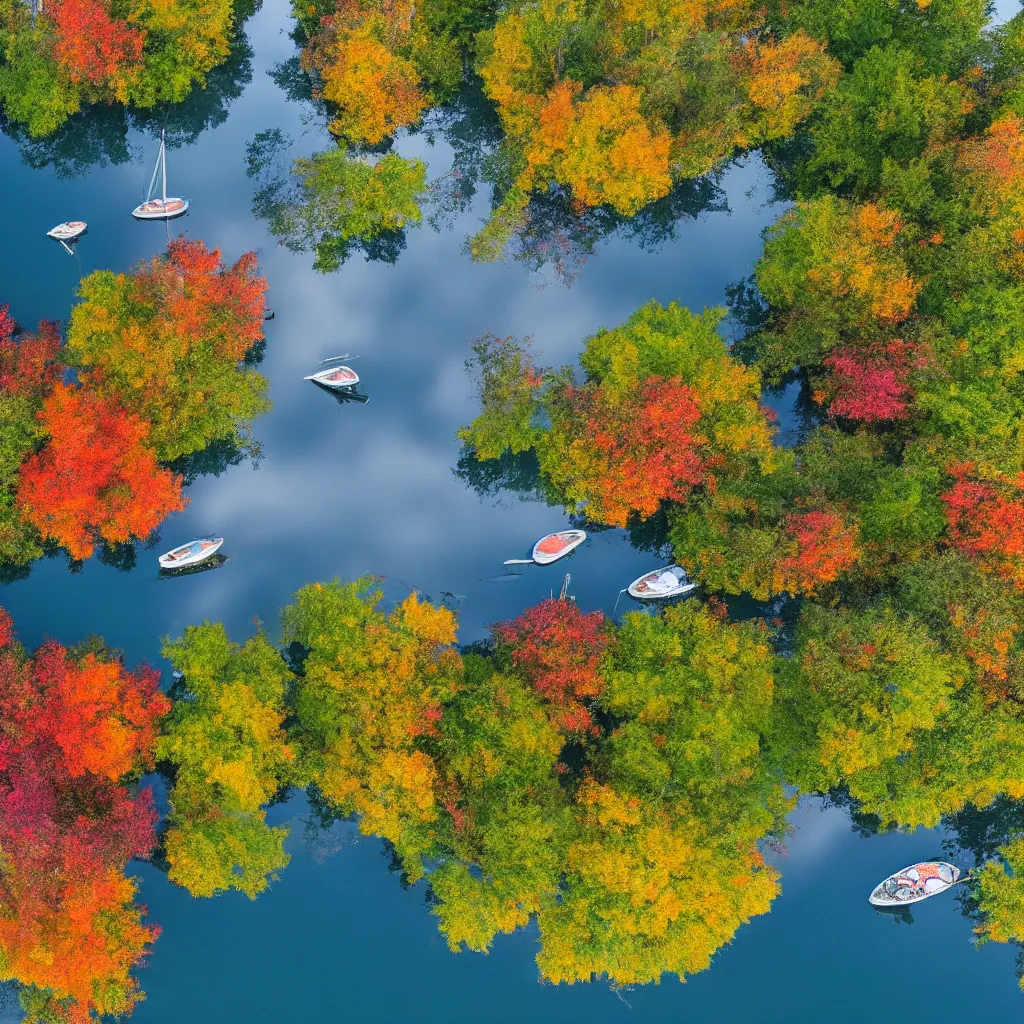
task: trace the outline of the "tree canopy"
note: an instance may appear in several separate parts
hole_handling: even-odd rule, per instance
[[[145,108],[182,101],[194,87],[205,85],[209,73],[227,59],[239,16],[231,0],[173,0],[169,3],[150,0],[49,0],[44,4],[27,4],[19,0],[0,0],[0,107],[8,119],[24,124],[33,137],[51,135],[73,114],[92,104],[115,102]]]

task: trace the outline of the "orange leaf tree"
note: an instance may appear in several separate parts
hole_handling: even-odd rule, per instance
[[[244,445],[251,420],[268,409],[266,380],[244,363],[246,355],[261,338],[266,280],[258,273],[255,253],[246,253],[228,268],[223,264],[219,250],[208,250],[201,242],[178,239],[170,243],[167,254],[142,265],[127,275],[98,270],[80,284],[81,302],[74,307],[68,329],[66,359],[75,366],[84,385],[106,399],[116,399],[126,411],[150,423],[149,442],[160,461],[170,461],[197,451],[220,439]]]
[[[123,874],[130,858],[148,856],[155,843],[155,814],[149,789],[135,794],[121,781],[152,767],[156,722],[170,705],[157,688],[157,674],[145,668],[131,674],[101,646],[77,655],[51,642],[29,657],[14,641],[9,616],[0,609],[0,846],[4,851],[0,904],[0,948],[4,975],[28,987],[27,1001],[38,1011],[41,1004],[73,1024],[85,1024],[99,1014],[127,1014],[142,995],[133,974],[158,930],[142,922],[145,910],[134,902],[136,883]]]
[[[114,544],[147,537],[167,515],[184,507],[180,478],[158,465],[157,456],[149,445],[149,427],[142,419],[124,410],[115,400],[62,384],[55,387],[38,415],[49,442],[21,466],[18,506],[43,537],[63,545],[74,558],[88,558],[98,541]]]

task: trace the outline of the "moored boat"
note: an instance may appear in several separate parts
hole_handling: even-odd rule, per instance
[[[47,236],[55,240],[64,242],[77,239],[83,235],[87,230],[87,223],[83,221],[69,221],[58,224],[47,232]]]
[[[543,537],[536,542],[532,551],[532,561],[542,565],[549,564],[567,555],[586,540],[587,535],[585,531],[576,529],[571,529],[550,534]]]
[[[873,889],[868,900],[875,907],[901,907],[917,903],[947,890],[960,881],[961,873],[959,868],[949,863],[935,861],[913,864],[891,875]]]
[[[181,569],[203,562],[212,557],[218,552],[224,541],[223,537],[198,539],[183,544],[160,556],[158,560],[161,568],[167,570]]]
[[[342,365],[329,368],[303,378],[305,380],[313,381],[326,387],[338,389],[353,387],[358,384],[360,379],[357,373],[348,366]]]
[[[162,131],[159,151],[146,199],[132,211],[132,217],[141,220],[167,220],[174,219],[185,214],[189,207],[189,201],[183,198],[167,196],[167,173],[165,132]],[[162,172],[162,196],[157,198],[153,196],[157,175]]]
[[[147,201],[137,206],[132,212],[132,216],[141,220],[167,220],[174,219],[185,214],[189,206],[189,200],[172,196],[166,199],[158,198]]]
[[[658,600],[672,598],[690,593],[696,589],[697,585],[679,565],[674,564],[650,572],[633,581],[626,590],[630,596],[638,600]]]

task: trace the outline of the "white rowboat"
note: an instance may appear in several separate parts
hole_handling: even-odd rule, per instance
[[[177,547],[159,557],[159,564],[162,569],[179,569],[198,564],[210,558],[217,553],[224,542],[224,538],[215,538],[197,539]]]
[[[189,201],[184,198],[167,196],[167,177],[165,131],[162,131],[159,152],[147,195],[147,199],[132,211],[132,216],[140,220],[167,220],[174,219],[185,214],[189,207]],[[157,176],[162,169],[162,198],[154,198],[153,194]]]
[[[679,566],[674,564],[645,574],[632,582],[627,589],[630,596],[638,600],[662,600],[688,594],[696,589],[697,584],[691,580],[685,570]]]
[[[587,534],[584,530],[571,529],[547,535],[536,542],[532,551],[532,560],[538,564],[543,565],[549,564],[567,555],[586,540]]]
[[[70,241],[78,238],[86,232],[87,228],[87,223],[83,221],[68,221],[57,225],[47,232],[47,236],[58,241]]]
[[[873,906],[893,908],[915,904],[949,889],[959,881],[961,874],[959,867],[943,862],[921,862],[907,867],[887,878],[874,889],[869,897],[869,901]]]
[[[303,380],[310,380],[327,387],[336,389],[352,387],[359,383],[359,375],[349,367],[343,365],[326,369],[304,377]]]

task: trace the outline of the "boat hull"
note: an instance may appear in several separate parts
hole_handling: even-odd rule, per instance
[[[215,538],[208,540],[196,540],[180,546],[160,556],[158,560],[161,569],[168,570],[176,570],[199,564],[213,557],[221,548],[225,538]]]
[[[339,366],[304,377],[304,380],[310,380],[325,387],[333,389],[344,389],[354,387],[359,383],[360,379],[357,373],[348,366]]]
[[[87,222],[73,221],[60,223],[47,232],[47,236],[55,240],[62,241],[70,241],[81,237],[87,230]]]
[[[171,220],[183,216],[189,210],[189,200],[180,198],[169,198],[165,203],[161,200],[153,200],[139,205],[132,212],[132,216],[138,220]]]
[[[586,531],[573,529],[547,535],[538,540],[534,546],[532,553],[532,560],[538,564],[543,565],[552,563],[568,555],[587,539]],[[554,538],[563,538],[567,540],[564,546],[553,552],[542,551],[542,545]]]
[[[641,601],[651,601],[664,600],[685,595],[693,592],[697,588],[697,584],[691,580],[680,566],[673,564],[646,574],[633,581],[627,589],[628,594],[635,599]],[[678,580],[678,585],[674,588],[663,590],[656,590],[648,589],[648,585],[664,572],[672,572]]]
[[[913,905],[946,891],[958,882],[961,876],[961,870],[954,865],[943,862],[922,862],[909,866],[889,876],[873,889],[869,899],[870,904],[878,908],[893,909]],[[903,876],[912,869],[920,867],[922,863],[933,863],[948,870],[951,875],[951,881],[944,882],[928,891],[900,898],[888,894],[885,890],[886,884]]]

